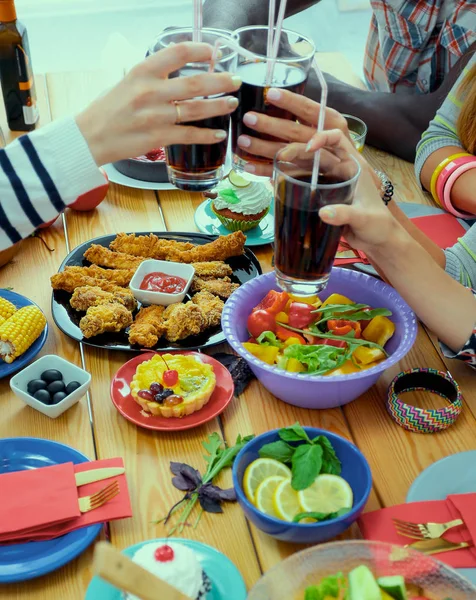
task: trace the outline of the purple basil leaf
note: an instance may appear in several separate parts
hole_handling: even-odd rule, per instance
[[[189,465],[184,463],[172,462],[170,464],[170,468],[173,474],[184,479],[189,482],[192,487],[188,487],[183,489],[194,489],[201,484],[202,480],[200,472]]]
[[[236,501],[236,493],[234,488],[230,488],[225,490],[218,488],[220,493],[220,499],[223,501],[227,501],[232,502]]]
[[[221,490],[216,486],[215,486],[209,482],[202,486],[201,486],[200,490],[200,494],[205,496],[217,502],[221,502],[221,498],[220,494]]]
[[[202,490],[200,490],[199,497],[199,501],[202,508],[205,512],[212,513],[222,513],[223,511],[220,505],[219,501],[214,500],[207,495],[202,493]]]
[[[191,482],[187,479],[181,475],[176,476],[172,478],[172,483],[174,487],[182,491],[192,491],[196,489],[196,486]]]

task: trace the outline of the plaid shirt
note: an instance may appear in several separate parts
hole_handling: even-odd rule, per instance
[[[369,88],[373,90],[401,93],[427,93],[437,90],[447,73],[476,40],[476,0],[371,0],[373,11],[364,62],[364,73]]]

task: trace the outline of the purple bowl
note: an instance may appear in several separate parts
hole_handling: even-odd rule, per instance
[[[245,359],[262,385],[278,398],[292,405],[310,409],[325,409],[344,405],[366,392],[378,379],[382,372],[403,358],[410,350],[415,340],[417,332],[417,320],[412,310],[392,287],[375,278],[360,272],[333,267],[328,285],[324,293],[320,294],[321,299],[325,299],[332,293],[337,293],[347,296],[357,303],[366,303],[375,308],[387,308],[392,311],[392,320],[396,326],[395,334],[385,347],[391,356],[374,367],[352,374],[329,377],[286,372],[261,361],[245,350],[242,343],[250,337],[246,325],[248,317],[252,310],[271,289],[281,291],[277,284],[274,271],[250,280],[236,291],[225,304],[222,319],[222,328],[228,342],[237,353]]]

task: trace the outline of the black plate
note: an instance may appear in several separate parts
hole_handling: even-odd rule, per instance
[[[61,331],[73,339],[90,346],[115,350],[135,352],[141,351],[140,347],[130,345],[128,341],[127,330],[117,333],[107,333],[88,339],[84,338],[79,327],[79,322],[84,313],[75,311],[69,303],[72,294],[62,291],[53,291],[52,298],[52,313],[54,321]],[[220,326],[208,330],[197,336],[191,336],[180,342],[171,343],[163,339],[152,350],[192,350],[205,348],[224,342],[225,338]],[[245,252],[242,256],[230,258],[226,261],[234,271],[231,277],[233,282],[242,284],[256,277],[262,273],[259,262],[254,254],[246,247]],[[62,271],[68,266],[90,266],[89,262],[84,259],[84,254],[91,245],[98,244],[107,247],[115,239],[116,234],[96,238],[88,241],[75,248],[65,259],[58,270]],[[192,243],[196,245],[201,245],[213,241],[218,236],[212,236],[196,233],[186,233],[152,232],[161,238]],[[137,235],[147,235],[151,232],[138,232]]]

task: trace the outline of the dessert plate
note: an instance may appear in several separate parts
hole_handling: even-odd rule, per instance
[[[129,421],[140,427],[157,431],[180,431],[190,429],[201,425],[211,420],[224,411],[233,398],[234,386],[232,378],[229,372],[223,365],[213,358],[205,354],[194,352],[184,352],[180,354],[196,356],[204,363],[212,365],[216,378],[216,387],[208,403],[199,411],[181,418],[167,418],[151,415],[142,410],[139,404],[135,401],[130,392],[130,384],[139,364],[152,358],[156,353],[148,352],[134,358],[127,362],[118,370],[111,383],[111,396],[113,403],[119,412]]]
[[[98,524],[83,528],[49,541],[33,542],[0,546],[0,583],[9,583],[23,581],[35,578],[51,572],[63,566],[81,554],[94,540],[101,530],[102,524]],[[24,437],[0,439],[0,474],[10,472],[37,468],[70,462],[78,464],[91,460],[75,449],[59,443],[43,439]]]
[[[226,235],[230,233],[215,215],[211,209],[211,200],[206,200],[196,208],[194,217],[197,228],[203,233],[214,235]],[[247,238],[245,246],[255,246],[273,243],[274,239],[274,203],[271,203],[270,210],[257,227],[248,231],[244,232]]]
[[[119,172],[113,164],[109,163],[102,167],[105,171],[110,182],[127,187],[138,189],[147,190],[163,191],[168,190],[174,190],[178,191],[177,188],[168,181],[163,183],[144,181],[129,177]]]
[[[33,344],[27,349],[25,353],[9,364],[0,359],[0,379],[17,372],[25,366],[40,352],[46,341],[48,333],[48,326],[46,323],[44,330]],[[4,289],[0,289],[0,297],[1,297],[10,302],[18,308],[31,305],[37,306],[36,304],[24,296],[12,291]]]
[[[247,595],[245,583],[237,567],[223,554],[210,546],[194,540],[168,538],[162,539],[149,540],[126,548],[123,553],[131,558],[144,544],[152,542],[161,543],[175,542],[187,546],[193,550],[212,584],[212,589],[207,594],[204,600],[245,600]],[[87,590],[85,600],[124,600],[124,594],[98,577],[94,577]]]

